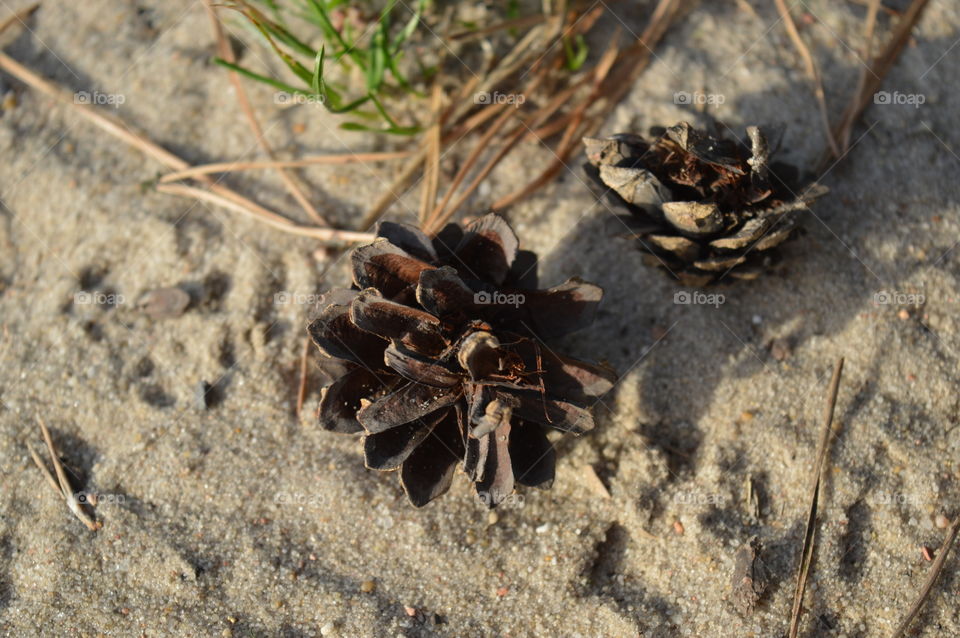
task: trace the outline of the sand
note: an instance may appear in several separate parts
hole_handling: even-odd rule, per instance
[[[722,304],[676,304],[676,287],[624,243],[610,238],[611,211],[585,183],[581,155],[560,180],[507,212],[524,245],[541,254],[541,281],[549,286],[576,274],[603,285],[608,292],[595,327],[564,340],[565,351],[613,364],[624,376],[598,409],[598,429],[588,437],[559,439],[558,477],[552,491],[524,491],[490,515],[461,475],[444,498],[419,511],[406,504],[395,475],[364,470],[358,439],[318,431],[310,417],[323,382],[312,350],[310,387],[302,420],[294,415],[300,353],[318,292],[347,282],[343,250],[315,255],[316,243],[271,230],[218,208],[140,188],[163,170],[62,107],[0,73],[0,93],[12,92],[17,104],[0,115],[0,438],[0,631],[3,635],[292,636],[785,636],[824,395],[835,360],[847,358],[822,496],[817,550],[801,636],[888,636],[931,566],[921,552],[943,541],[936,515],[958,514],[960,302],[960,139],[956,115],[959,6],[935,0],[883,88],[925,101],[871,105],[855,132],[852,152],[822,178],[832,191],[807,216],[804,235],[786,247],[781,270],[757,281],[718,289]],[[224,71],[212,65],[209,26],[199,1],[47,1],[25,29],[13,29],[0,39],[6,53],[71,90],[97,92],[119,116],[192,163],[259,157]],[[825,143],[810,87],[772,6],[755,2],[756,17],[733,2],[701,3],[663,41],[652,64],[603,128],[608,133],[687,121],[702,126],[719,119],[737,135],[754,123],[785,123],[783,159],[811,166]],[[815,0],[794,11],[816,17],[803,31],[824,72],[831,113],[837,118],[858,74],[864,6]],[[271,140],[283,154],[389,149],[394,143],[336,129],[338,120],[314,104],[279,110],[269,89],[250,85],[249,92]],[[306,174],[321,212],[342,224],[356,219],[398,168],[396,164],[326,167]],[[78,490],[100,493],[99,532],[89,532],[56,498],[29,457],[27,443],[42,447],[36,417],[47,421]],[[729,601],[735,550],[756,533],[772,582],[752,614],[743,619]],[[917,636],[960,636],[959,584],[954,556],[915,627]],[[507,160],[469,205],[476,213],[535,174],[544,156],[532,144]],[[144,292],[179,285],[192,295],[191,307],[178,318],[152,319],[136,307]],[[293,216],[299,213],[274,174],[254,173],[225,182]],[[640,31],[650,7],[612,4],[628,29]],[[675,102],[677,91],[713,95],[705,108]],[[411,220],[415,192],[390,212],[393,219]],[[197,401],[203,382],[216,387],[208,406]],[[256,67],[265,53],[249,48],[243,59]],[[0,14],[27,4],[8,0]]]

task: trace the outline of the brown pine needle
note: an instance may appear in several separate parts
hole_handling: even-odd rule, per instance
[[[280,167],[301,168],[319,165],[336,165],[353,163],[383,161],[410,157],[410,152],[404,151],[394,152],[344,153],[327,155],[307,156],[298,159],[288,160],[262,160],[221,162],[194,166],[186,170],[169,173],[158,179],[159,183],[170,183],[209,174],[280,168]]]
[[[162,164],[176,171],[184,171],[192,168],[186,161],[141,135],[131,131],[123,121],[89,104],[77,103],[70,92],[47,80],[0,51],[0,68],[26,84],[54,99],[73,108],[92,123],[106,132]],[[165,185],[156,189],[181,194],[187,192],[200,193],[199,199],[221,203],[229,201],[228,209],[245,214],[274,227],[296,235],[312,237],[328,241],[368,241],[373,237],[365,233],[302,226],[288,219],[270,211],[223,185],[202,174],[199,179],[209,186],[209,191],[195,188],[184,187],[180,190],[168,190],[175,185]]]
[[[97,531],[99,526],[82,508],[75,494],[54,446],[49,430],[42,419],[38,415],[37,420],[53,464],[56,479],[44,463],[34,448],[28,443],[28,449],[34,462],[44,475],[47,481],[58,495],[63,498],[71,512],[91,531]]]
[[[433,121],[427,132],[425,141],[427,152],[425,163],[424,181],[421,193],[421,203],[419,217],[419,224],[423,227],[436,202],[439,187],[440,169],[441,141],[441,126],[442,92],[439,84],[434,84],[431,99],[431,109]]]
[[[931,568],[919,595],[904,618],[892,634],[890,638],[900,638],[905,635],[907,630],[924,605],[941,573],[948,554],[960,530],[960,516],[955,516],[954,520],[948,529],[945,539]]]
[[[238,73],[230,69],[228,74],[235,91],[239,104],[258,143],[271,159],[276,159],[274,150],[268,141],[250,102]],[[311,218],[321,226],[329,226],[329,224],[310,202],[302,187],[287,170],[278,167],[277,171],[289,192]],[[235,55],[224,33],[221,22],[210,0],[202,0],[212,27],[219,57],[231,63],[236,63]]]
[[[810,503],[805,533],[792,610],[789,634],[789,638],[796,638],[798,632],[804,592],[812,564],[816,530],[819,495],[824,463],[828,452],[832,431],[833,418],[844,362],[841,357],[836,363],[829,389],[824,411],[822,431],[817,454],[817,459],[813,470]]]
[[[189,197],[202,201],[213,203],[228,209],[261,221],[270,226],[291,234],[315,239],[327,242],[372,242],[376,237],[370,233],[319,227],[302,226],[259,206],[252,208],[239,202],[227,195],[216,193],[210,190],[179,184],[162,184],[157,186],[157,191],[161,192]]]
[[[11,26],[17,23],[21,23],[32,15],[39,7],[39,3],[34,4],[14,13],[1,23],[0,24],[0,33],[2,33]]]
[[[893,34],[881,53],[870,62],[870,71],[864,76],[865,80],[851,99],[834,133],[836,139],[850,139],[852,128],[856,125],[865,109],[873,102],[873,97],[881,87],[883,81],[909,40],[914,27],[922,16],[929,0],[913,0],[898,22]],[[832,160],[841,158],[844,154],[834,155],[827,151],[819,164],[819,169],[825,168]]]
[[[822,122],[829,146],[836,157],[840,156],[841,152],[830,124],[823,83],[817,66],[808,48],[800,35],[792,16],[784,0],[775,0],[776,4],[789,36],[803,59],[807,74],[812,82],[815,96],[819,107]]]

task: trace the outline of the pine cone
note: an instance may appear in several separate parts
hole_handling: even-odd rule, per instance
[[[321,314],[308,328],[320,351],[344,365],[347,372],[325,389],[318,411],[320,427],[335,432],[362,433],[366,467],[379,470],[399,470],[401,484],[413,506],[422,506],[448,491],[458,462],[486,504],[496,506],[513,492],[515,484],[549,488],[554,478],[555,455],[546,433],[549,428],[579,435],[594,427],[589,405],[611,388],[616,377],[611,370],[558,355],[541,342],[589,325],[603,293],[600,287],[574,279],[550,289],[536,290],[536,262],[534,254],[518,250],[518,240],[506,221],[492,213],[463,228],[450,224],[432,241],[416,228],[393,223],[380,224],[376,241],[352,252],[354,290],[336,289],[324,296]]]
[[[649,253],[648,263],[664,268],[684,285],[701,286],[715,282],[727,275],[741,279],[754,279],[774,261],[773,249],[789,238],[796,228],[796,213],[827,190],[814,182],[800,191],[797,170],[789,166],[769,163],[771,151],[764,133],[757,127],[748,127],[749,148],[735,141],[714,138],[681,121],[650,142],[629,133],[602,139],[585,139],[589,173],[612,192],[612,196],[633,214],[623,219],[641,248]]]

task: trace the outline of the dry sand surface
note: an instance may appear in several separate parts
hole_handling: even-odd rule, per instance
[[[490,514],[461,475],[446,496],[419,511],[407,505],[395,475],[365,470],[357,438],[320,432],[310,418],[322,383],[312,349],[310,388],[302,420],[294,416],[300,355],[317,293],[347,281],[343,250],[315,255],[316,243],[272,230],[224,210],[141,187],[164,169],[56,103],[0,72],[0,95],[10,93],[0,121],[0,634],[15,636],[785,636],[824,398],[834,361],[847,357],[822,497],[816,556],[800,636],[887,637],[915,596],[931,564],[922,554],[943,542],[943,516],[957,515],[960,492],[960,313],[959,4],[934,0],[883,88],[903,96],[923,95],[924,104],[872,104],[854,133],[852,152],[822,178],[832,191],[807,214],[804,234],[785,248],[782,269],[757,281],[714,289],[718,304],[676,304],[677,287],[610,232],[610,210],[585,183],[581,154],[556,183],[506,212],[525,246],[540,252],[541,282],[550,286],[578,274],[608,291],[595,326],[562,343],[568,353],[612,363],[624,376],[598,409],[598,429],[588,437],[560,439],[557,481],[551,491],[524,491]],[[210,64],[213,42],[201,3],[188,0],[47,0],[25,28],[11,28],[0,41],[8,55],[69,89],[124,97],[115,113],[191,163],[260,157],[224,71]],[[608,134],[686,120],[701,126],[720,120],[738,135],[754,123],[785,123],[783,159],[812,166],[824,145],[822,127],[803,67],[770,2],[701,2],[664,38],[653,62],[603,129]],[[837,118],[858,76],[865,3],[807,0],[791,3],[824,74],[831,114]],[[269,88],[247,85],[270,138],[284,154],[390,149],[396,142],[338,130],[338,120],[314,104],[279,110]],[[395,173],[395,163],[317,168],[307,172],[320,211],[345,226],[357,218]],[[36,416],[47,421],[78,489],[101,493],[99,532],[90,532],[57,500],[28,455],[27,442],[42,450]],[[760,537],[771,583],[753,614],[741,618],[729,601],[734,555],[753,534]],[[953,556],[914,628],[918,637],[960,636],[958,559]],[[530,145],[506,160],[469,204],[476,213],[536,174],[543,155]],[[226,183],[293,216],[299,212],[274,174],[228,176]],[[136,307],[145,291],[177,285],[191,292],[191,306],[177,319],[152,319]],[[627,29],[642,29],[652,3],[611,3]],[[704,109],[674,100],[679,91],[720,96]],[[416,192],[391,211],[392,218],[411,221]],[[216,390],[207,408],[196,397],[204,381]],[[27,2],[1,0],[0,19]],[[243,61],[257,67],[265,53],[250,48]],[[877,37],[887,38],[892,19],[882,14]],[[590,466],[609,494],[589,481]]]

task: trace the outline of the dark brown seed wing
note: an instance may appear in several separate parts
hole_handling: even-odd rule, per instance
[[[463,281],[454,268],[446,266],[438,269],[426,270],[421,273],[416,293],[417,302],[427,311],[439,317],[467,313],[471,310],[475,302],[475,293]]]
[[[548,488],[552,485],[555,475],[556,454],[542,427],[536,424],[519,421],[512,427],[509,444],[509,451],[516,482],[522,485],[533,487]]]
[[[317,347],[329,356],[353,362],[361,366],[378,370],[383,369],[383,352],[387,344],[386,340],[359,328],[351,321],[349,314],[349,305],[332,304],[323,309],[319,317],[309,325],[308,331]],[[343,301],[347,296],[341,295]],[[351,299],[357,295],[351,295]]]
[[[453,410],[449,410],[447,415],[409,456],[403,463],[400,470],[401,484],[411,503],[420,508],[448,491],[453,479],[457,463],[463,458],[463,447]]]
[[[357,419],[357,412],[360,407],[360,399],[371,397],[383,384],[381,378],[363,367],[356,367],[340,378],[327,388],[321,399],[318,412],[319,426],[326,430],[343,433],[355,433],[363,430]]]
[[[359,410],[357,417],[360,423],[368,433],[380,432],[416,421],[453,404],[460,395],[459,387],[441,388],[410,382],[394,392],[371,403]]]
[[[523,301],[518,307],[530,320],[533,328],[540,337],[547,339],[558,337],[591,325],[603,294],[603,289],[594,284],[585,282],[578,278],[573,278],[562,284],[545,290],[523,291]]]
[[[496,430],[485,437],[490,439],[484,471],[484,477],[477,485],[477,491],[483,501],[491,508],[496,506],[513,493],[515,483],[509,448],[509,442],[511,431],[511,426],[508,422],[503,424]]]
[[[465,229],[465,233],[456,250],[454,266],[469,277],[494,283],[498,285],[503,283],[516,256],[519,242],[511,227],[503,218],[496,214],[490,213],[468,225]]]
[[[401,465],[410,455],[430,434],[439,419],[409,423],[385,431],[366,435],[363,440],[365,464],[367,468],[385,471],[395,469]]]
[[[386,221],[378,223],[376,231],[377,236],[385,238],[392,244],[400,248],[409,254],[423,261],[433,263],[437,261],[437,254],[429,237],[418,228],[411,225]]]
[[[426,354],[438,354],[446,344],[441,334],[439,319],[424,311],[388,300],[379,295],[376,290],[367,289],[356,297],[350,307],[350,317],[354,324],[363,330],[391,340],[396,340],[413,349]]]
[[[375,288],[386,298],[392,298],[407,287],[416,285],[423,270],[433,268],[430,264],[409,254],[386,239],[379,239],[370,244],[356,248],[351,254],[354,282],[360,289]]]
[[[421,355],[405,347],[395,340],[385,351],[384,355],[387,366],[409,380],[437,387],[450,387],[460,381],[462,374],[437,361]]]

